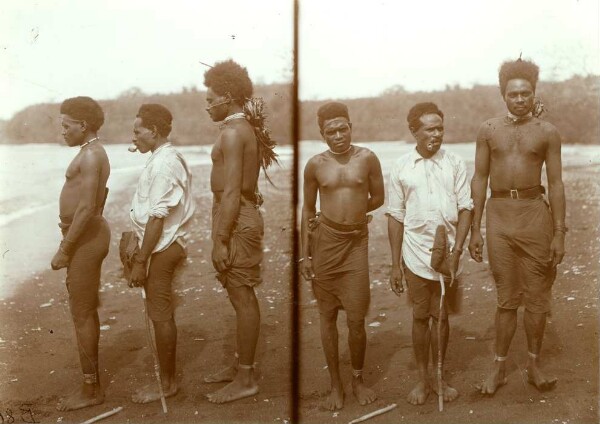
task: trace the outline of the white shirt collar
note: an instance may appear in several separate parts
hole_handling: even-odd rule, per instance
[[[156,156],[160,153],[160,151],[164,150],[165,147],[169,147],[172,146],[171,142],[168,141],[160,146],[152,152],[152,154],[146,163],[146,167],[152,161],[153,161]]]

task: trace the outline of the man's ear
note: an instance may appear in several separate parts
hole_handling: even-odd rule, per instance
[[[158,131],[156,125],[153,125],[153,127],[151,131],[152,131],[153,138],[157,138],[158,136]]]
[[[352,129],[352,123],[350,122],[348,122],[349,128]]]
[[[87,121],[83,120],[79,122],[81,123],[80,124],[82,132],[86,132],[88,128],[88,124]]]

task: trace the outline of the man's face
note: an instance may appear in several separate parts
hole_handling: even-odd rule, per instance
[[[62,135],[67,145],[71,147],[79,145],[83,143],[85,136],[85,131],[86,125],[85,121],[77,120],[68,115],[64,114],[61,115],[62,121],[61,123],[62,127]]]
[[[430,152],[432,156],[439,150],[442,144],[444,131],[443,119],[437,114],[424,114],[419,118],[422,124],[420,128],[412,133],[417,141],[417,146],[420,152]]]
[[[211,118],[215,122],[219,122],[223,120],[227,117],[228,111],[228,106],[231,101],[228,96],[223,96],[216,94],[209,86],[206,96],[207,106],[206,110]]]
[[[530,82],[524,79],[512,79],[507,82],[504,98],[506,104],[509,111],[516,116],[525,116],[532,110],[534,102],[534,96],[535,94],[532,86]]]
[[[328,145],[330,150],[335,153],[342,153],[349,149],[351,143],[352,127],[350,122],[344,117],[339,117],[324,121],[323,127],[321,131],[321,134]]]
[[[153,149],[156,143],[156,133],[152,130],[149,129],[142,126],[142,118],[137,117],[134,122],[134,126],[133,131],[134,135],[133,140],[133,144],[137,147],[139,152],[143,154]]]

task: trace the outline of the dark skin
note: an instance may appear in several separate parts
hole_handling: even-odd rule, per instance
[[[561,161],[561,138],[556,128],[551,124],[533,117],[514,124],[505,118],[496,118],[484,122],[480,128],[477,138],[474,176],[471,183],[472,194],[475,206],[469,251],[474,260],[481,263],[484,243],[480,227],[485,204],[488,181],[492,190],[522,189],[540,185],[542,168],[545,163],[549,189],[548,196],[551,209],[555,232],[550,248],[553,268],[561,263],[565,253],[564,244],[565,232],[559,230],[565,227],[565,200]],[[530,82],[524,79],[514,79],[507,82],[504,98],[508,111],[517,116],[524,117],[533,109],[534,89]],[[506,356],[516,328],[516,311],[498,308],[496,314],[496,352],[498,356]],[[546,321],[546,314],[533,313],[525,309],[524,320],[529,352],[536,355],[540,352]],[[540,369],[536,358],[529,357],[527,370],[530,382],[540,390],[548,390],[554,387],[557,379],[545,375]],[[505,362],[495,362],[493,371],[481,386],[481,393],[491,395],[506,382],[506,373]]]
[[[412,331],[413,347],[419,373],[419,381],[407,397],[407,401],[414,405],[423,405],[432,389],[428,372],[429,352],[431,348],[432,362],[437,365],[438,357],[438,343],[441,343],[442,361],[443,362],[448,342],[449,328],[448,319],[441,319],[441,340],[438,340],[437,331],[431,331],[431,328],[437,328],[438,320],[432,316],[430,325],[430,319],[421,319],[413,317],[413,326]],[[421,126],[410,130],[417,142],[416,150],[423,157],[427,159],[432,157],[440,148],[442,144],[444,127],[442,118],[436,114],[427,114],[420,117]],[[393,216],[388,216],[388,235],[392,256],[392,268],[390,278],[390,283],[392,291],[399,296],[404,292],[404,275],[401,256],[404,231],[404,223],[397,221]],[[462,248],[468,234],[472,216],[471,211],[467,210],[459,210],[457,229],[454,248],[448,259],[451,275],[455,275],[458,269]],[[453,401],[459,393],[442,379],[442,386],[444,401]],[[432,388],[437,391],[437,384]]]
[[[60,195],[59,208],[61,216],[72,216],[73,220],[64,239],[64,247],[58,249],[51,262],[52,269],[57,270],[69,266],[72,250],[79,238],[85,233],[87,224],[91,218],[100,214],[105,194],[105,188],[110,172],[110,165],[105,150],[98,140],[94,141],[82,148],[67,168],[65,183]],[[84,374],[98,374],[98,348],[100,328],[98,313],[95,311],[86,316],[72,316],[76,331],[81,365]],[[104,399],[104,393],[99,383],[94,384],[83,384],[70,394],[59,401],[56,409],[63,411],[78,409],[102,403]],[[67,115],[62,115],[62,134],[67,144],[71,147],[79,146],[98,137],[96,132],[91,130],[87,122],[77,120]]]
[[[224,124],[211,152],[212,166],[210,178],[214,201],[220,203],[221,215],[213,237],[212,261],[216,271],[223,272],[229,268],[229,240],[239,213],[242,194],[254,194],[259,174],[258,151],[253,129],[245,119],[234,119]],[[226,289],[237,317],[237,345],[239,360],[235,359],[232,365],[226,369],[205,378],[206,382],[231,381],[228,385],[208,395],[208,400],[213,403],[224,403],[255,395],[259,391],[258,382],[253,367],[260,326],[260,311],[254,288],[244,285],[240,287],[227,286]],[[207,111],[213,121],[220,122],[229,116],[243,111],[242,105],[232,98],[231,93],[217,93],[209,86],[206,99],[208,104]]]
[[[316,217],[316,201],[319,194],[321,212],[330,219],[338,223],[349,224],[363,222],[367,213],[380,207],[384,201],[384,191],[383,178],[379,161],[375,154],[367,149],[351,146],[351,123],[345,118],[334,118],[324,122],[321,134],[331,150],[317,155],[309,160],[304,170],[304,199],[301,226],[303,261],[300,267],[305,280],[312,280],[315,276],[312,265],[308,230],[309,222]],[[328,315],[320,314],[321,337],[331,381],[331,391],[323,406],[330,411],[343,408],[344,394],[339,371],[337,317],[337,311]],[[363,368],[366,346],[366,334],[364,328],[364,321],[348,321],[349,334],[348,340],[353,368],[359,370]],[[376,399],[375,393],[365,385],[362,376],[353,378],[353,393],[361,405],[369,404]],[[331,152],[342,153],[336,155]]]
[[[153,321],[156,344],[160,369],[162,386],[165,397],[174,396],[178,391],[178,385],[176,379],[176,353],[177,329],[173,316],[170,320],[162,321]],[[144,235],[139,253],[136,256],[132,267],[130,287],[144,287],[147,279],[147,263],[163,232],[164,218],[150,217],[147,222],[144,231]],[[167,137],[160,134],[155,126],[148,128],[144,126],[141,118],[136,118],[133,129],[134,137],[133,142],[140,153],[153,152],[168,141]],[[161,399],[160,391],[154,382],[138,389],[132,396],[132,402],[137,403],[148,403]]]

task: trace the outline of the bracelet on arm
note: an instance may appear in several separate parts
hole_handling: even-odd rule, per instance
[[[296,262],[299,264],[303,262],[305,258],[303,257],[301,258]],[[311,258],[313,257],[309,256],[307,257],[306,258],[306,259],[311,260],[313,259]]]
[[[71,256],[73,252],[76,243],[65,238],[61,241],[59,248],[60,251],[67,256]]]
[[[554,227],[554,232],[560,232],[564,233],[568,232],[568,228],[565,226],[558,226]]]

